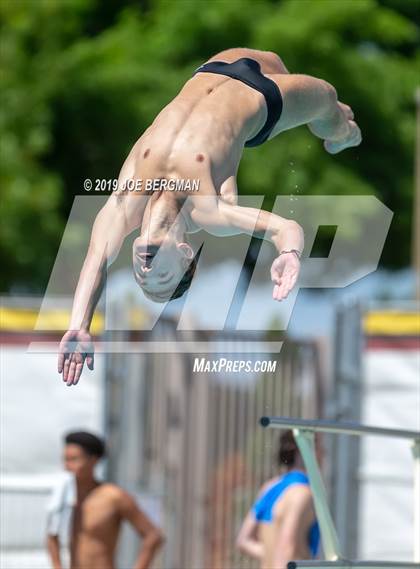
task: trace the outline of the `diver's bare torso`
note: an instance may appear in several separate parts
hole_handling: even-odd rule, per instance
[[[239,550],[260,562],[260,569],[285,569],[289,561],[296,560],[310,560],[312,555],[310,547],[316,548],[314,541],[314,536],[311,532],[316,520],[311,490],[307,484],[292,483],[277,497],[270,493],[272,488],[277,486],[279,482],[278,476],[264,483],[259,493],[255,505],[247,514],[240,529],[236,543]]]
[[[71,569],[114,569],[114,555],[121,524],[121,519],[118,506],[121,490],[112,484],[102,484],[95,489],[81,502],[76,505],[73,520],[73,525],[71,549]]]
[[[315,518],[315,513],[311,502],[299,521],[299,530],[291,531],[292,526],[289,521],[290,514],[296,507],[296,500],[300,500],[300,493],[310,494],[310,489],[297,485],[289,488],[285,493],[281,500],[278,501],[273,510],[273,518],[272,522],[268,523],[263,522],[259,524],[258,531],[258,538],[264,546],[264,555],[261,565],[261,569],[271,569],[283,567],[285,541],[289,542],[287,545],[293,553],[293,559],[307,560],[311,559],[311,555],[308,545],[307,537],[309,529]],[[285,525],[290,536],[285,540],[283,536]]]
[[[217,195],[229,203],[236,203],[237,193],[236,176],[245,142],[253,137],[261,128],[267,117],[266,103],[263,94],[241,82],[222,75],[210,73],[198,73],[187,82],[176,97],[163,109],[133,147],[121,171],[120,180],[122,184],[128,179],[200,179],[199,191],[190,192],[192,196]],[[270,74],[288,74],[287,70],[278,56],[273,53],[243,48],[234,48],[217,54],[209,60],[232,62],[242,57],[252,58],[260,64],[262,73],[270,78]],[[186,198],[188,191],[179,194],[181,200]],[[130,207],[135,207],[135,200],[128,200]],[[193,222],[189,229],[193,231],[198,229]]]
[[[261,522],[258,526],[258,538],[263,545],[264,555],[261,561],[261,569],[283,569],[284,558],[286,547],[294,559],[308,560],[312,557],[308,544],[308,532],[315,519],[315,514],[310,489],[301,485],[295,485],[286,490],[282,498],[278,500],[273,510],[273,520],[269,522]],[[293,519],[293,514],[299,507],[303,495],[308,503],[299,516],[298,523]]]

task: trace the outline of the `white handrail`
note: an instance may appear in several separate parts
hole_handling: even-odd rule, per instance
[[[414,440],[418,439],[420,442],[420,431],[402,430],[362,425],[356,423],[346,422],[337,422],[325,420],[308,420],[285,417],[263,417],[259,420],[262,426],[282,429],[287,428],[291,429],[296,428],[317,432],[328,432],[340,434],[345,434],[359,436],[368,434],[396,438],[401,438]]]
[[[314,505],[320,529],[323,545],[324,553],[327,560],[336,560],[341,558],[340,548],[335,526],[328,506],[327,495],[316,457],[314,439],[314,433],[297,429],[293,429],[293,433],[306,467],[314,499]]]

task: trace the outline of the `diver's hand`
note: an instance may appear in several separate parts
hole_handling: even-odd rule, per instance
[[[82,372],[85,360],[89,369],[94,370],[94,348],[91,336],[89,332],[85,330],[69,330],[64,335],[60,343],[58,359],[58,373],[63,374],[63,380],[69,386],[77,384]]]
[[[271,267],[271,279],[274,283],[273,295],[273,299],[280,301],[286,298],[296,283],[300,268],[300,261],[296,253],[292,252],[283,252],[274,261]]]

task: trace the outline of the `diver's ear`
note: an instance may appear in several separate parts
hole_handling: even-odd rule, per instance
[[[194,252],[192,248],[189,244],[185,242],[182,242],[177,244],[177,248],[181,250],[184,254],[187,259],[192,259],[194,256]]]
[[[90,466],[93,468],[95,468],[100,459],[96,456],[90,456],[89,458]]]

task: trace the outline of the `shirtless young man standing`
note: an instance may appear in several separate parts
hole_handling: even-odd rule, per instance
[[[133,569],[147,569],[163,540],[162,533],[139,508],[133,498],[119,487],[114,484],[98,481],[94,474],[94,467],[103,455],[105,449],[103,441],[91,433],[83,432],[73,432],[65,436],[64,462],[66,470],[74,474],[76,485],[74,504],[69,505],[71,509],[70,534],[70,569],[115,569],[114,558],[122,521],[128,521],[142,538],[142,545]],[[61,522],[49,522],[47,546],[54,569],[62,569],[58,531]],[[66,514],[65,509],[69,504],[64,500],[57,504],[57,511],[51,514],[59,517]]]
[[[232,48],[217,54],[196,70],[178,94],[158,115],[152,124],[134,145],[121,170],[116,190],[96,217],[88,251],[76,290],[70,326],[61,343],[57,369],[68,385],[77,384],[86,358],[89,369],[93,367],[93,351],[89,329],[93,314],[106,278],[107,267],[117,256],[125,238],[136,229],[140,228],[140,234],[133,242],[133,264],[135,278],[146,296],[157,302],[164,302],[182,295],[190,286],[196,263],[187,235],[202,229],[214,235],[223,236],[246,233],[271,241],[278,253],[272,264],[273,299],[279,301],[285,298],[296,283],[304,241],[302,228],[295,222],[265,211],[237,205],[236,176],[244,147],[259,145],[282,132],[306,124],[314,135],[324,140],[325,150],[332,154],[361,143],[361,135],[350,107],[338,101],[334,87],[322,79],[304,75],[290,74],[281,60],[275,53],[243,48]],[[199,191],[165,191],[166,183],[176,180],[199,180]],[[144,186],[135,192],[127,191],[127,182],[155,180],[160,191],[149,191]]]
[[[236,545],[244,553],[261,562],[261,569],[286,569],[288,562],[294,560],[308,560],[316,556],[318,550],[320,538],[319,526],[316,519],[311,490],[302,459],[291,431],[287,431],[281,435],[278,459],[281,471],[280,475],[270,480],[263,485],[253,506],[245,519],[239,532]],[[320,452],[319,440],[317,451]]]

